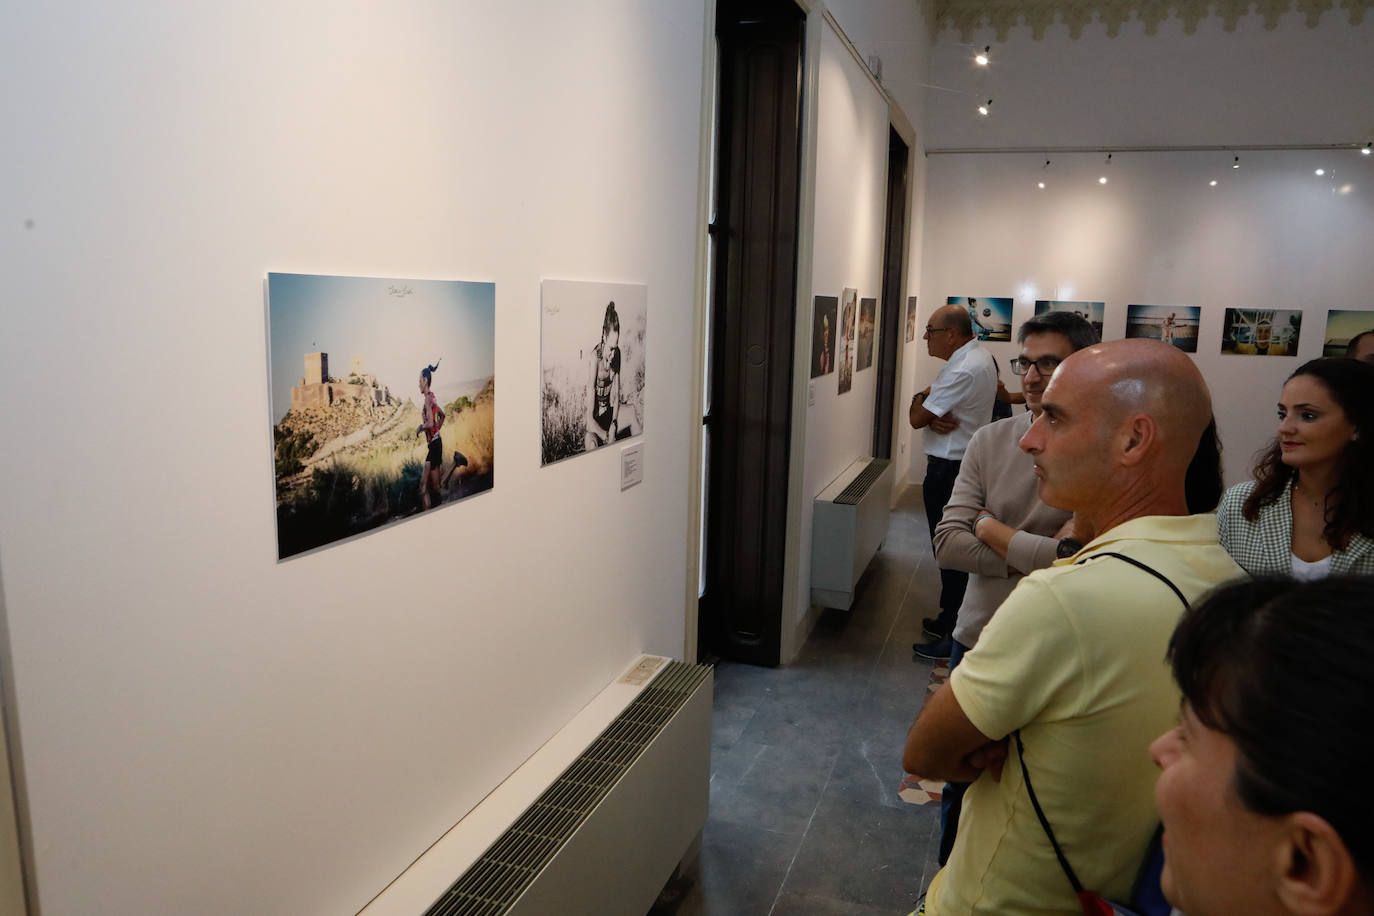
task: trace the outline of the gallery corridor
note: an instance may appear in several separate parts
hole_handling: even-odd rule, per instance
[[[721,661],[716,671],[709,816],[698,871],[654,910],[655,916],[829,914],[907,914],[934,871],[938,829],[938,803],[910,803],[899,796],[903,774],[900,761],[904,738],[930,684],[931,663],[913,658],[911,643],[922,640],[921,618],[931,614],[938,583],[918,487],[905,490],[891,519],[888,537],[864,577],[851,612],[827,611],[793,665],[775,670]],[[903,793],[914,800],[922,796],[918,790]]]

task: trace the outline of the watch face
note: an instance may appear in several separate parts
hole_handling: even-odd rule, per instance
[[[1082,543],[1072,538],[1063,538],[1059,540],[1056,552],[1057,558],[1069,558],[1082,549]]]

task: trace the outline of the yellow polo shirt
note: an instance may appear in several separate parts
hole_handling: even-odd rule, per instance
[[[1190,516],[1146,516],[1123,523],[1086,545],[1076,556],[1026,576],[997,611],[972,650],[952,674],[950,685],[963,712],[983,734],[1000,738],[1020,728],[1034,789],[1066,857],[1084,886],[1114,900],[1127,898],[1158,818],[1152,798],[1156,772],[1147,745],[1176,723],[1180,696],[1165,662],[1166,646],[1184,607],[1167,585],[1120,559],[1103,556],[1075,566],[1075,561],[1107,550],[1127,555],[1163,573],[1193,602],[1213,587],[1245,575],[1218,544],[1215,514]],[[928,916],[1050,916],[1081,916],[1081,910],[1030,803],[1013,741],[1000,783],[983,773],[966,792],[952,857],[931,884],[926,903]]]

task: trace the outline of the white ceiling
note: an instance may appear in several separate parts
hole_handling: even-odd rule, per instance
[[[957,30],[938,32],[930,52],[929,84],[956,91],[929,89],[922,140],[924,148],[982,148],[1309,144],[1374,140],[1374,16],[1352,27],[1344,10],[1327,11],[1316,28],[1307,28],[1300,13],[1284,13],[1276,30],[1266,32],[1261,16],[1245,16],[1232,33],[1225,32],[1220,18],[1203,19],[1194,35],[1185,35],[1178,19],[1166,20],[1151,37],[1137,20],[1124,25],[1118,37],[1107,39],[1104,25],[1087,26],[1081,39],[1070,39],[1064,25],[1051,26],[1042,40],[1033,40],[1027,26],[1013,27],[1006,42],[998,44],[991,29],[975,33],[971,44],[962,44]],[[981,69],[972,62],[974,46],[992,45],[991,66]],[[976,114],[978,103],[993,98],[990,117]]]

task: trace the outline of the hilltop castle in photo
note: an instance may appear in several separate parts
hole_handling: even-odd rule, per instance
[[[336,404],[351,404],[384,406],[394,403],[388,387],[378,385],[375,375],[363,373],[363,356],[352,356],[350,374],[346,380],[330,377],[327,352],[305,353],[304,360],[305,374],[291,390],[291,410],[315,407],[329,409]]]

